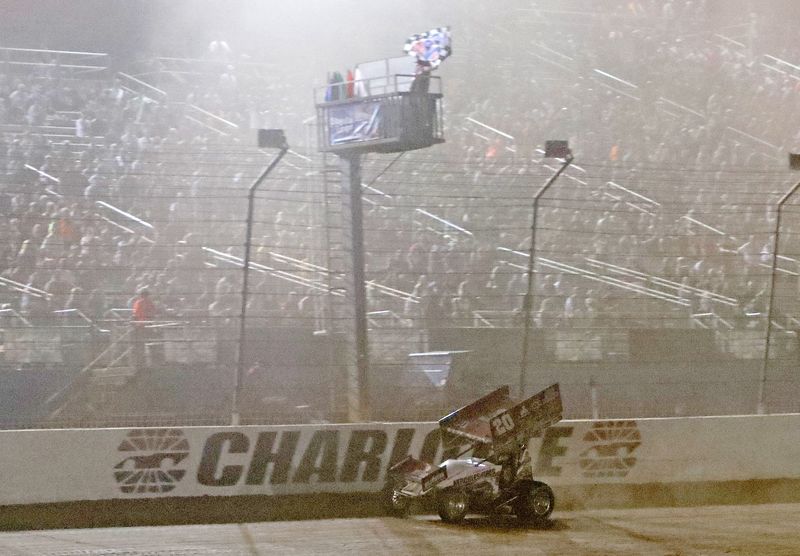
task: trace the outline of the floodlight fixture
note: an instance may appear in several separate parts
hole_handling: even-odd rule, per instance
[[[258,129],[258,133],[257,137],[258,141],[258,147],[262,149],[265,148],[272,148],[281,149],[288,148],[288,144],[285,135],[284,130],[280,129]]]
[[[545,144],[545,151],[544,158],[558,158],[565,159],[571,156],[572,153],[566,140],[548,140]]]

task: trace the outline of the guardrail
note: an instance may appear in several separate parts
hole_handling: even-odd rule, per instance
[[[0,47],[0,64],[5,64],[10,67],[56,69],[75,75],[103,72],[108,69],[109,56],[105,53],[40,49]]]

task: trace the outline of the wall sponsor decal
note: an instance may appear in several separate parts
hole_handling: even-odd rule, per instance
[[[562,473],[562,467],[555,462],[567,454],[567,444],[573,435],[574,427],[557,425],[548,428],[537,436],[541,436],[542,440],[537,454],[531,454],[532,460],[535,455],[533,466],[533,473],[534,477],[559,477]]]
[[[587,478],[621,478],[626,476],[637,461],[634,451],[641,445],[641,434],[635,420],[622,420],[620,421],[602,421],[593,423],[582,439],[591,445],[583,450],[579,457],[579,461],[583,476]]]
[[[392,432],[380,429],[340,429],[327,428],[318,430],[266,430],[255,434],[237,430],[214,433],[205,440],[197,473],[198,484],[214,487],[228,487],[241,484],[252,485],[272,485],[326,483],[374,483],[382,480],[387,469],[408,455],[419,431],[413,428],[400,428]],[[419,450],[419,458],[430,463],[456,456],[461,446],[443,447],[439,428],[425,431]]]
[[[114,477],[122,493],[165,493],[173,490],[186,473],[185,461],[189,455],[189,443],[181,429],[134,429],[127,434],[118,447],[118,451],[123,458],[114,468]]]
[[[374,490],[386,478],[386,469],[410,455],[432,464],[458,456],[468,445],[452,445],[443,441],[439,427],[334,427],[226,428],[206,431],[173,429],[136,429],[128,432],[116,449],[120,459],[114,467],[114,478],[120,491],[127,494],[164,494],[172,492],[181,480],[188,482],[184,491],[221,492],[227,487],[255,487],[251,492],[287,492],[298,492],[298,487],[330,489]],[[532,444],[531,463],[533,476],[544,479],[562,477],[563,467],[576,459],[583,478],[625,477],[636,462],[635,451],[641,443],[641,436],[635,421],[605,421],[593,423],[589,429],[560,425],[552,426],[537,435],[539,442]],[[189,437],[195,450],[191,453]]]

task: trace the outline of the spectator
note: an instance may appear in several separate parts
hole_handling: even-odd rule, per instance
[[[132,305],[133,336],[132,355],[133,365],[136,370],[141,370],[149,367],[147,359],[149,353],[152,363],[156,363],[156,361],[152,361],[155,350],[149,352],[148,343],[157,338],[152,324],[156,317],[157,313],[156,305],[151,298],[149,290],[145,287],[140,290],[138,294],[134,299]]]

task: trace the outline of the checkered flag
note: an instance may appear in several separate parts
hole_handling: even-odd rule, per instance
[[[433,68],[437,68],[452,52],[451,43],[451,35],[449,27],[438,27],[426,32],[410,36],[406,41],[404,47],[404,52],[410,56],[416,57],[419,63],[429,65]]]

